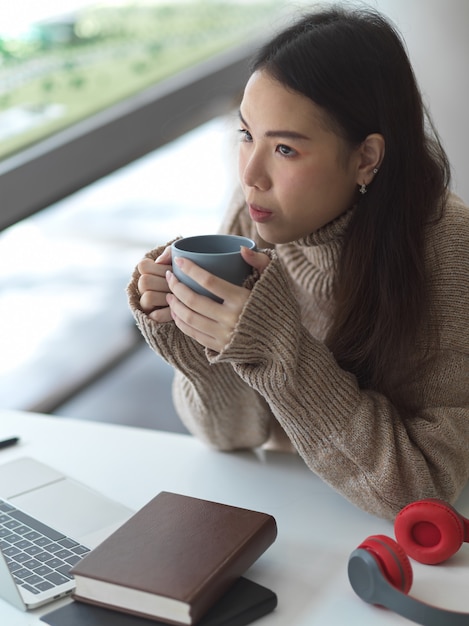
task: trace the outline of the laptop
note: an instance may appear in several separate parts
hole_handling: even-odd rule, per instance
[[[22,610],[33,609],[70,594],[74,588],[74,581],[68,570],[91,549],[95,547],[130,517],[134,511],[45,464],[29,457],[23,457],[0,465],[0,597]]]

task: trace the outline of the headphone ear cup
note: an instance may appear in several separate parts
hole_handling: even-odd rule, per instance
[[[443,562],[456,553],[464,542],[465,530],[463,518],[459,515],[455,509],[446,503],[435,499],[429,499],[411,503],[399,512],[396,518],[394,528],[397,541],[406,553],[418,562],[429,564],[435,564]]]
[[[379,566],[381,571],[389,583],[407,595],[411,587],[413,578],[412,568],[408,558],[404,551],[398,543],[389,537],[382,535],[373,535],[364,540],[357,549],[365,549],[373,555]]]

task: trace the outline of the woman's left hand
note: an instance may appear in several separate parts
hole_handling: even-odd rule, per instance
[[[213,275],[185,258],[177,258],[174,262],[178,264],[182,271],[203,287],[224,301],[219,303],[207,297],[198,294],[177,280],[173,273],[168,271],[166,277],[171,293],[166,297],[175,324],[183,333],[192,338],[205,347],[219,352],[227,345],[251,291],[243,287],[237,286]],[[253,251],[243,247],[241,256],[261,274],[269,263],[270,259],[266,254]]]

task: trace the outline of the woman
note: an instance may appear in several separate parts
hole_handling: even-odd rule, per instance
[[[303,17],[263,47],[255,58],[240,108],[239,180],[243,198],[232,205],[221,231],[255,238],[259,252],[242,251],[254,270],[248,283],[239,288],[211,275],[186,260],[177,260],[184,272],[223,300],[222,305],[192,292],[173,277],[169,250],[165,245],[152,252],[138,265],[129,288],[130,305],[148,344],[176,368],[174,395],[176,408],[189,430],[212,446],[225,450],[266,446],[297,451],[312,470],[360,508],[389,519],[411,500],[435,496],[454,502],[469,476],[469,407],[469,210],[449,190],[449,163],[427,116],[401,39],[383,17],[373,12],[332,8]]]

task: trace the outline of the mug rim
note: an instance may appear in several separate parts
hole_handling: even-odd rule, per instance
[[[177,251],[187,253],[189,254],[204,255],[210,256],[214,254],[221,255],[228,255],[239,254],[240,250],[239,247],[235,250],[223,252],[205,252],[193,250],[189,250],[186,248],[178,246],[183,242],[187,242],[204,239],[210,239],[229,238],[235,240],[241,240],[246,242],[246,248],[255,249],[256,245],[254,241],[251,238],[239,235],[223,234],[209,234],[207,235],[197,235],[185,237],[178,239],[172,243],[171,247]]]

